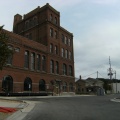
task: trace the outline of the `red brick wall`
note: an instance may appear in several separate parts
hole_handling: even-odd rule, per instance
[[[20,35],[6,31],[7,34],[9,34],[10,38],[9,44],[13,46],[14,49],[18,47],[19,49],[20,47],[20,52],[14,52],[13,57],[13,62],[12,66],[8,66],[3,69],[0,74],[0,79],[2,80],[4,76],[10,75],[13,79],[13,87],[14,87],[13,91],[18,92],[19,92],[23,91],[24,85],[24,81],[26,77],[27,77],[31,78],[33,85],[32,83],[33,92],[38,92],[39,90],[39,81],[40,79],[44,79],[47,85],[48,84],[49,84],[51,80],[55,81],[56,79],[58,80],[62,80],[60,81],[65,82],[69,85],[72,81],[73,85],[75,81],[74,77],[74,73],[73,71],[73,76],[69,76],[68,69],[67,70],[67,76],[63,75],[62,67],[64,62],[67,66],[67,68],[71,65],[74,72],[74,62],[73,43],[73,35],[66,30],[64,28],[60,27],[60,16],[59,12],[56,11],[47,4],[47,9],[43,9],[46,7],[41,8],[37,14],[33,14],[36,10],[32,12],[25,17],[25,20],[22,20],[15,25],[20,29],[15,31],[15,32],[20,34],[22,35]],[[24,66],[24,56],[25,50],[27,50],[31,53],[32,52],[34,52],[36,56],[39,53],[42,57],[42,55],[46,56],[46,72],[42,72],[42,71],[37,72],[37,70],[32,71],[29,69],[25,69]],[[38,16],[38,21],[39,21],[38,25],[34,26],[34,27],[24,31],[22,31],[22,29],[24,30],[24,21],[34,16]],[[54,60],[54,71],[55,69],[55,62],[58,61],[59,63],[59,75],[54,74],[50,74],[50,61],[51,59]],[[61,57],[61,48],[67,49],[67,50],[72,52],[73,56],[72,60],[64,58]],[[71,39],[71,46],[66,45],[63,43],[62,42],[61,38],[61,34],[63,34],[69,38]],[[54,51],[51,55],[50,50],[50,46],[51,42],[55,48],[55,45],[59,46],[58,47],[58,55],[55,55]],[[50,37],[50,28],[52,27],[54,31],[57,31],[58,35],[57,39],[54,37]],[[54,23],[54,21],[50,21],[50,14],[54,15],[53,16],[53,18],[57,17],[58,23],[56,26]],[[28,39],[24,37],[23,36],[27,33],[28,33],[31,32],[33,36],[33,40]],[[69,91],[69,90],[70,89],[66,90]]]

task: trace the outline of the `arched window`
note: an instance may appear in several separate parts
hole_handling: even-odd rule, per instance
[[[50,73],[54,73],[54,61],[52,59],[50,62]]]
[[[28,76],[24,81],[24,91],[32,91],[32,81]]]
[[[74,83],[69,83],[69,92],[73,92],[74,91],[73,84]]]
[[[12,92],[13,92],[13,81],[12,77],[8,75],[9,76],[5,76],[2,81],[2,90],[7,93]]]
[[[29,68],[29,51],[25,51],[25,55],[24,62],[24,66],[25,68]]]
[[[39,82],[39,91],[46,91],[46,85],[44,80],[42,78]]]
[[[67,83],[65,81],[63,84],[63,92],[67,92]]]

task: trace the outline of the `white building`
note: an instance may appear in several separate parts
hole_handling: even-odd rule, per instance
[[[112,83],[113,93],[120,93],[120,83]]]

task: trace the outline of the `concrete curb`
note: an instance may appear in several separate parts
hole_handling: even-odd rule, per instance
[[[24,115],[21,110],[18,110],[18,111],[14,113],[5,120],[21,120],[28,114],[25,113]]]
[[[28,97],[23,97],[28,99],[28,100],[17,100],[17,97],[8,97],[4,98],[0,97],[0,100],[12,101],[19,102],[21,103],[17,106],[15,107],[19,109],[18,111],[14,113],[6,119],[4,120],[22,120],[34,107],[37,102],[35,101],[29,101],[29,100],[28,98],[30,97]],[[67,95],[63,96],[38,96],[40,97],[33,96],[29,98],[57,98],[66,97],[71,97],[75,96],[78,97],[79,95]],[[92,95],[80,95],[81,96],[94,96]]]
[[[0,100],[9,101],[22,102],[24,101],[21,100],[12,99],[0,98],[0,99]]]
[[[18,104],[18,108],[21,110],[18,110],[18,111],[14,113],[5,120],[21,120],[34,108],[35,104],[33,101],[33,103],[28,101],[29,102],[26,101],[22,101],[24,102],[19,105]],[[24,105],[24,103],[25,103],[25,104]]]
[[[120,102],[120,99],[114,98],[112,99],[110,99],[110,101],[115,102]]]
[[[15,102],[15,106],[12,108],[15,108],[19,110],[15,112],[11,115],[9,116],[4,120],[22,120],[27,114],[27,112],[25,113],[22,111],[30,105],[30,104],[25,101],[21,100],[17,100],[16,98],[4,98],[0,97],[0,101],[4,103],[5,102],[9,103],[8,104],[8,107],[10,107],[9,104],[11,105],[11,101],[13,105]]]

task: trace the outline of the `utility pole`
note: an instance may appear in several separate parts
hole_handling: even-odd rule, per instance
[[[112,80],[112,75],[115,74],[116,87],[116,94],[117,92],[117,84],[116,75],[116,71],[113,71],[112,67],[111,69],[111,64],[110,57],[109,55],[109,62],[110,68],[108,70],[108,76],[110,76],[110,80]],[[112,93],[113,91],[113,80],[112,82]]]
[[[113,72],[112,74],[113,71],[111,67],[110,55],[109,58],[109,62],[110,68],[108,70],[108,76],[110,76],[110,80],[112,80],[112,78]]]
[[[113,71],[111,67],[110,55],[109,57],[109,62],[110,68],[108,70],[108,76],[110,76],[110,80],[112,80]],[[111,83],[112,91],[111,91],[113,94],[113,82]]]

